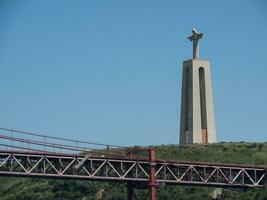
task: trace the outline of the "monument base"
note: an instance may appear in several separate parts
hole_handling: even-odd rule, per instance
[[[181,107],[180,130],[180,144],[207,143],[216,143],[216,133],[213,102],[211,77],[210,66],[210,62],[206,60],[196,59],[192,59],[183,62],[183,73],[182,92]]]

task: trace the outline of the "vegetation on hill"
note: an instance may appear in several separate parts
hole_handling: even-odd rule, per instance
[[[44,179],[0,177],[0,200],[97,200],[124,200],[126,195],[126,188],[124,184],[86,181]],[[157,150],[157,157],[161,159],[174,160],[188,160],[227,163],[265,165],[267,165],[267,143],[222,143],[224,144],[200,145],[179,146],[177,145],[164,145],[155,147]],[[158,189],[157,194],[157,199],[160,200],[203,200],[207,200],[212,199],[211,194],[215,188],[180,186],[166,186]],[[231,200],[267,200],[267,185],[263,188],[246,190],[246,191],[241,190],[223,189],[220,199]],[[137,195],[140,199],[144,199],[144,191],[138,191]]]

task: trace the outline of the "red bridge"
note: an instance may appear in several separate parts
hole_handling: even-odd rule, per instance
[[[116,150],[109,154],[110,148],[118,149],[118,146],[102,144],[92,143],[89,144],[106,146],[108,150],[91,150],[85,147],[81,147],[79,143],[89,143],[86,142],[53,137],[43,136],[37,134],[0,128],[1,132],[10,134],[0,134],[0,139],[4,141],[11,141],[11,144],[6,142],[0,144],[2,148],[0,151],[0,175],[5,176],[39,177],[48,178],[58,178],[88,180],[111,181],[116,181],[123,182],[128,184],[128,200],[134,199],[134,194],[133,189],[149,189],[147,197],[152,200],[156,200],[156,187],[163,185],[169,185],[173,184],[180,185],[224,187],[231,187],[252,188],[264,186],[266,179],[266,169],[262,167],[239,165],[233,165],[213,163],[174,161],[158,160],[154,149],[149,150],[149,157],[134,156],[124,147],[119,150],[123,150],[123,155],[115,154]],[[20,137],[14,137],[14,133],[21,134],[25,134],[32,137],[43,137],[47,140],[50,139],[67,141],[76,143],[76,145],[57,144],[46,141],[39,141],[31,139],[23,139]],[[34,148],[25,145],[25,143],[29,145],[38,145],[48,149],[32,149]],[[62,152],[52,152],[50,148],[56,148]],[[73,153],[67,153],[61,151],[73,151]]]

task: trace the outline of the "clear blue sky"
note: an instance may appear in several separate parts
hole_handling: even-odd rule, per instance
[[[138,145],[178,143],[182,66],[182,61],[191,58],[192,45],[185,37],[191,34],[192,26],[205,34],[201,42],[200,57],[211,60],[218,141],[267,141],[267,4],[265,0],[213,1],[144,1],[122,0],[84,1],[80,0],[70,1],[38,1],[0,0],[0,126],[22,130],[34,131],[58,136],[125,145]]]

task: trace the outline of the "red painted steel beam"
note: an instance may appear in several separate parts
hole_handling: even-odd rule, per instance
[[[150,192],[150,199],[152,200],[156,200],[156,185],[157,187],[155,172],[156,174],[155,170],[156,162],[156,150],[154,149],[150,149],[149,153],[150,165],[150,176],[149,180]]]

